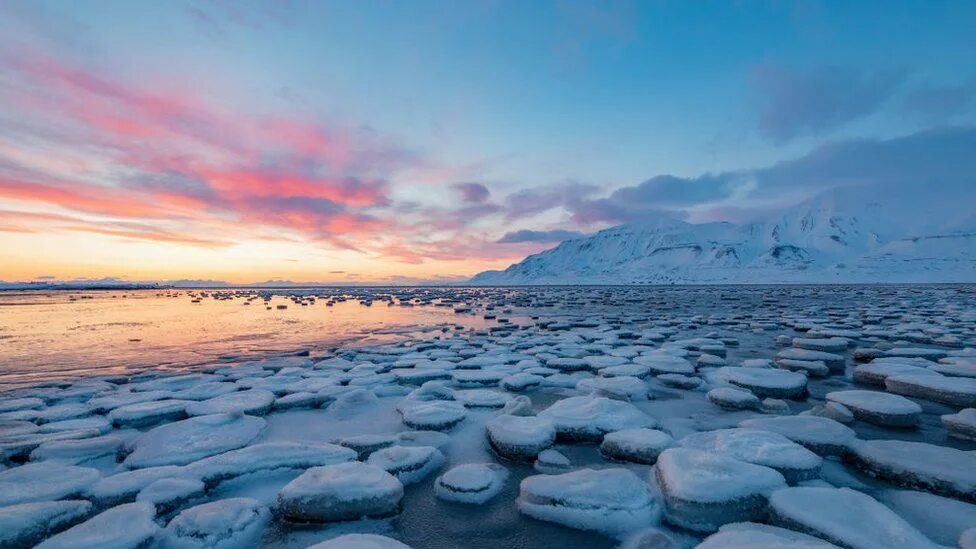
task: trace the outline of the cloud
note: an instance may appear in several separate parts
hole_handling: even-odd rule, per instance
[[[567,181],[552,185],[521,190],[508,195],[505,199],[506,218],[510,220],[528,217],[559,207],[571,207],[599,191],[599,186],[573,181]]]
[[[485,202],[490,196],[490,190],[482,184],[474,182],[467,182],[463,183],[456,183],[451,186],[459,193],[464,201],[470,203],[478,203]]]
[[[789,69],[773,64],[764,64],[755,69],[750,78],[750,82],[760,102],[759,133],[773,142],[782,143],[801,135],[816,135],[824,133],[876,112],[898,89],[905,80],[906,72],[897,69],[862,70],[838,66],[822,66],[803,71]]]
[[[919,113],[940,120],[945,120],[964,113],[973,105],[976,104],[976,81],[963,84],[944,86],[930,87],[918,90],[908,95],[905,101],[905,107],[910,111]]]
[[[539,231],[535,230],[520,230],[512,232],[508,232],[499,239],[496,243],[503,244],[531,242],[546,243],[560,242],[581,237],[582,233],[576,231],[562,230]]]
[[[913,193],[922,200],[934,193],[957,193],[961,196],[971,196],[976,187],[976,126],[963,126],[934,129],[890,139],[859,139],[827,143],[800,157],[762,168],[707,174],[697,177],[658,176],[635,186],[617,189],[607,197],[587,199],[576,202],[571,209],[573,220],[581,225],[603,222],[616,223],[633,223],[660,217],[727,220],[740,220],[761,215],[771,209],[782,208],[830,189],[857,186],[876,188],[879,198],[895,193]]]

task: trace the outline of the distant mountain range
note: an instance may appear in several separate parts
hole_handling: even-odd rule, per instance
[[[838,283],[909,282],[976,282],[976,212],[968,198],[934,192],[915,196],[898,196],[894,189],[889,197],[874,186],[832,190],[779,213],[748,223],[723,222],[694,224],[668,219],[656,219],[609,228],[586,237],[565,241],[553,248],[528,257],[502,271],[485,271],[470,279],[472,285],[600,284]]]

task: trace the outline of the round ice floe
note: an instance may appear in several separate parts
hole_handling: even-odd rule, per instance
[[[69,547],[73,549],[134,548],[147,546],[160,529],[154,521],[155,511],[152,505],[145,503],[130,503],[109,509],[94,517],[46,540],[37,546],[38,549],[56,549]]]
[[[558,475],[541,475],[528,477],[521,482],[518,506],[521,512],[534,518],[557,523],[569,527],[617,534],[637,529],[656,520],[660,510],[646,483],[630,470],[619,468],[600,469],[602,470],[583,469]]]
[[[860,364],[855,367],[853,373],[853,380],[857,383],[885,387],[885,380],[890,376],[894,376],[906,374],[939,375],[939,374],[923,366],[914,364],[895,362],[884,362],[876,360],[866,364]]]
[[[769,525],[749,522],[727,524],[721,527],[718,532],[705,539],[696,549],[837,549],[835,545],[815,537],[794,531]]]
[[[600,376],[605,377],[616,377],[627,376],[641,378],[648,376],[651,370],[648,366],[639,364],[630,363],[617,366],[608,367],[600,370]]]
[[[845,366],[845,360],[844,356],[837,354],[820,351],[795,348],[784,349],[777,353],[776,360],[784,359],[791,360],[814,361],[822,361],[830,370],[843,370]]]
[[[556,430],[553,422],[545,418],[536,416],[525,416],[501,415],[486,422],[486,431],[492,448],[502,456],[514,459],[531,459],[553,444],[556,436]]]
[[[133,452],[126,457],[124,464],[130,468],[138,468],[165,465],[183,465],[213,455],[243,447],[255,439],[265,430],[267,423],[261,418],[231,414],[217,414],[197,417],[156,427],[137,438],[133,443]]]
[[[803,373],[811,377],[825,377],[829,375],[830,371],[823,361],[810,361],[780,358],[776,360],[776,366],[780,369]]]
[[[748,390],[729,387],[720,387],[710,390],[706,395],[707,399],[714,404],[722,408],[730,410],[759,409],[761,403],[760,399]]]
[[[655,377],[664,386],[673,388],[689,390],[699,387],[702,383],[701,378],[679,374],[662,374]]]
[[[559,400],[546,409],[539,413],[539,417],[552,421],[558,436],[570,440],[601,440],[606,433],[623,429],[644,427],[653,428],[657,422],[630,403],[602,397],[582,396]]]
[[[452,372],[452,376],[455,386],[462,388],[491,387],[497,386],[502,379],[506,377],[507,373],[505,372],[489,370],[459,370]]]
[[[761,465],[775,469],[791,484],[819,477],[822,459],[811,451],[774,432],[745,428],[733,428],[690,434],[677,442],[682,447],[712,452],[746,462]]]
[[[392,446],[397,443],[397,437],[393,435],[369,434],[344,437],[336,442],[342,446],[354,450],[357,454],[359,460],[365,460],[375,451]]]
[[[477,463],[460,465],[449,470],[435,480],[435,493],[438,498],[451,501],[474,504],[483,504],[497,495],[502,489],[508,474],[507,470],[502,466],[494,463]]]
[[[951,436],[966,440],[976,441],[976,408],[967,408],[955,414],[950,414],[941,416],[941,420]]]
[[[76,524],[91,514],[92,503],[82,500],[68,500],[66,501],[52,501],[25,503],[0,508],[0,547],[8,548],[23,547],[32,547],[45,538],[54,533]]]
[[[437,448],[420,446],[392,446],[372,452],[367,461],[368,464],[378,466],[396,477],[402,484],[407,485],[421,481],[444,464],[445,457]]]
[[[306,469],[311,467],[337,464],[354,460],[357,456],[354,451],[337,445],[325,443],[271,442],[253,445],[206,458],[189,464],[183,469],[186,474],[201,479],[209,485],[231,478],[251,473],[281,469]]]
[[[923,549],[936,549],[936,545],[894,512],[866,494],[846,488],[804,487],[793,487],[774,492],[770,498],[770,513],[773,524],[808,533],[845,547],[869,548],[904,547]]]
[[[450,436],[439,431],[421,430],[416,431],[407,431],[401,432],[396,435],[398,445],[403,446],[429,446],[442,449],[450,442]]]
[[[67,499],[81,494],[101,477],[96,469],[45,462],[39,462],[15,467],[0,472],[0,506],[50,500]]]
[[[215,381],[200,384],[180,391],[175,392],[171,395],[175,399],[184,400],[201,401],[210,399],[222,395],[238,391],[240,387],[233,383]]]
[[[895,484],[976,503],[976,454],[948,447],[925,443],[895,440],[870,440],[857,442],[847,457],[854,465],[871,475]]]
[[[662,431],[644,428],[634,428],[605,434],[599,450],[606,456],[617,460],[648,464],[653,464],[662,451],[673,445],[673,438],[668,434]]]
[[[95,413],[106,413],[116,408],[133,404],[171,398],[173,393],[166,391],[133,392],[121,391],[116,391],[105,395],[93,398],[87,402],[90,405]]]
[[[580,380],[575,387],[579,391],[621,400],[642,400],[647,398],[648,389],[644,382],[636,377],[621,376],[619,377],[597,377]]]
[[[363,517],[382,517],[397,513],[403,493],[403,485],[396,477],[379,467],[358,462],[350,462],[337,465],[311,468],[280,490],[278,500],[283,514],[288,519],[303,522],[327,522],[359,519]]]
[[[12,412],[15,411],[33,409],[40,409],[45,406],[45,402],[39,398],[29,397],[27,398],[4,398],[0,399],[0,413]]]
[[[663,452],[659,457],[654,470],[664,496],[666,520],[678,526],[699,532],[713,532],[726,523],[760,520],[765,516],[767,500],[770,493],[786,486],[783,476],[773,469],[748,463],[718,454],[687,448],[671,448]]]
[[[885,386],[888,391],[899,394],[920,398],[953,406],[966,407],[976,407],[976,378],[963,378],[938,375],[901,374],[890,376],[885,380]]]
[[[71,431],[92,430],[98,431],[99,434],[107,434],[112,430],[112,426],[108,419],[100,416],[89,417],[67,420],[43,424],[36,431],[40,433],[51,433]]]
[[[784,398],[800,398],[806,393],[807,377],[803,374],[782,370],[734,367],[723,367],[715,372],[715,378],[735,386],[749,390],[759,397]]]
[[[556,357],[546,361],[546,366],[552,368],[565,372],[579,371],[591,369],[589,365],[586,361],[578,358],[562,357]]]
[[[518,395],[508,401],[499,412],[500,416],[505,414],[523,416],[534,415],[534,411],[531,399],[524,395]]]
[[[165,478],[156,481],[140,491],[136,497],[136,501],[153,504],[159,513],[167,513],[184,505],[191,500],[202,496],[205,491],[205,485],[201,480],[189,478]]]
[[[846,452],[857,440],[857,435],[853,430],[834,420],[825,417],[809,416],[781,416],[779,417],[764,417],[745,420],[739,423],[740,427],[763,430],[777,433],[819,454],[826,455],[840,455]]]
[[[103,457],[116,455],[123,444],[122,437],[115,435],[103,435],[105,436],[74,440],[65,440],[45,442],[30,453],[30,461],[54,461],[62,463],[79,464]]]
[[[275,396],[273,392],[262,389],[252,389],[222,395],[203,401],[190,403],[185,408],[187,414],[191,416],[199,416],[223,413],[232,413],[236,412],[254,415],[262,415],[267,413],[274,404]]]
[[[652,375],[669,374],[693,375],[695,372],[695,367],[689,361],[685,359],[666,352],[657,351],[653,353],[638,356],[633,359],[634,363],[642,366],[646,366]]]
[[[558,474],[566,472],[571,468],[571,462],[565,455],[553,449],[548,449],[539,453],[534,464],[534,469],[539,472],[545,474]]]
[[[264,530],[271,523],[271,514],[267,507],[252,499],[246,498],[230,498],[206,503],[184,510],[171,520],[159,536],[160,546],[166,549],[232,549],[259,545]]]
[[[175,421],[186,417],[185,409],[192,401],[180,400],[159,400],[122,406],[111,411],[108,416],[114,425],[121,427],[143,427],[161,422]]]
[[[102,478],[89,487],[85,492],[86,497],[97,503],[99,507],[104,508],[132,501],[140,490],[161,479],[175,477],[182,472],[181,467],[173,466],[161,466],[122,472]]]
[[[449,429],[464,420],[467,414],[463,405],[452,401],[433,401],[416,403],[409,406],[402,410],[402,420],[405,425],[414,429],[425,430],[436,430],[440,431]]]
[[[901,396],[876,391],[856,390],[830,392],[826,394],[826,400],[839,403],[850,409],[857,419],[882,426],[903,427],[915,426],[922,411],[919,405]]]
[[[504,378],[500,381],[500,386],[507,391],[516,392],[522,392],[540,386],[544,378],[541,376],[522,372],[516,374],[510,375]]]
[[[456,400],[468,408],[500,408],[504,407],[511,397],[504,393],[486,389],[472,389],[466,390],[456,391]]]
[[[411,549],[407,545],[394,539],[384,536],[373,534],[346,534],[311,546],[307,549]]]

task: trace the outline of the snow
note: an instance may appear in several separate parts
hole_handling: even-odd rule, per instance
[[[617,377],[597,377],[580,380],[575,387],[581,392],[623,400],[642,400],[647,398],[648,389],[644,382],[636,377],[624,376]]]
[[[123,439],[117,435],[106,435],[102,436],[77,440],[66,440],[45,442],[30,453],[30,461],[43,461],[73,464],[80,464],[106,456],[116,456],[123,443]]]
[[[919,405],[903,397],[882,392],[861,390],[848,390],[831,392],[826,394],[826,399],[843,405],[851,410],[857,419],[882,426],[899,427],[906,427],[915,426],[922,411]]]
[[[638,365],[647,367],[651,374],[657,375],[664,374],[672,374],[693,375],[695,372],[695,366],[685,359],[666,352],[657,351],[653,353],[638,356],[633,359],[634,363]]]
[[[907,490],[886,490],[877,495],[878,499],[919,530],[934,541],[943,545],[953,546],[965,530],[976,525],[976,505],[923,492]]]
[[[695,549],[837,549],[835,545],[815,537],[790,530],[769,525],[749,522],[725,524],[715,533],[707,538]]]
[[[456,466],[437,478],[434,485],[435,493],[437,497],[444,500],[470,504],[481,505],[492,499],[500,493],[508,476],[508,471],[500,465],[492,463],[472,463]]]
[[[748,428],[734,428],[691,434],[679,440],[678,446],[711,452],[743,461],[776,469],[790,485],[819,477],[822,459],[811,451],[774,432]]]
[[[101,507],[106,507],[132,501],[141,490],[160,479],[171,478],[181,473],[181,467],[172,466],[153,467],[131,471],[127,471],[104,477],[98,480],[85,491],[84,496],[91,499]]]
[[[421,481],[438,469],[442,467],[445,461],[445,457],[438,448],[423,446],[393,446],[375,451],[369,456],[367,463],[381,468],[394,476],[404,485],[408,485]]]
[[[122,406],[114,409],[108,414],[108,418],[114,426],[125,427],[142,427],[165,421],[171,421],[186,418],[186,407],[193,401],[181,400],[159,400]]]
[[[285,518],[303,522],[328,522],[358,519],[364,517],[388,516],[397,513],[403,493],[403,486],[397,478],[378,466],[355,462],[311,468],[280,490],[278,497],[279,505]]]
[[[528,416],[501,415],[486,422],[485,426],[488,438],[493,449],[502,456],[515,459],[531,459],[554,443],[556,435],[556,429],[552,421],[543,417]]]
[[[159,537],[161,549],[235,549],[241,547],[258,546],[265,528],[271,523],[272,518],[269,509],[253,499],[245,498],[228,498],[198,505],[182,511],[170,521]]]
[[[205,491],[205,485],[201,480],[186,478],[165,478],[156,481],[140,491],[136,497],[136,501],[149,503],[155,506],[157,512],[166,513],[180,507],[192,499],[203,496]]]
[[[528,477],[521,482],[518,505],[520,512],[537,519],[553,522],[573,528],[619,534],[640,528],[656,521],[661,512],[646,483],[630,470],[620,468],[599,469],[583,469],[558,475],[541,475]]]
[[[149,543],[160,529],[153,520],[155,516],[155,510],[151,504],[143,503],[132,503],[114,507],[105,511],[88,520],[52,537],[37,545],[37,549],[57,549],[67,547],[74,549],[125,549],[141,547]]]
[[[558,474],[563,473],[569,470],[571,466],[571,462],[566,456],[554,449],[548,449],[539,453],[534,464],[534,469],[539,472],[545,474]]]
[[[25,503],[0,508],[0,547],[8,548],[19,547],[32,547],[45,538],[77,523],[89,516],[92,510],[92,503],[82,500],[68,500]]]
[[[431,402],[413,404],[402,411],[402,420],[404,424],[413,429],[422,430],[448,430],[462,421],[468,416],[463,405],[455,402],[447,401],[431,401]]]
[[[0,471],[0,506],[71,498],[81,494],[101,477],[99,472],[94,469],[50,462],[31,463],[6,470]]]
[[[673,445],[674,440],[669,434],[658,430],[643,428],[636,428],[611,432],[604,436],[600,449],[602,454],[612,459],[647,464],[653,464],[662,451]]]
[[[559,400],[546,409],[539,413],[539,417],[550,420],[555,427],[558,436],[573,440],[601,440],[606,433],[627,428],[652,427],[656,426],[656,421],[642,412],[632,404],[603,397],[581,396]]]
[[[744,420],[739,423],[740,427],[763,430],[777,433],[819,454],[828,455],[840,455],[846,452],[857,440],[857,435],[853,430],[834,420],[825,417],[809,416],[782,416],[780,417],[763,417]]]
[[[896,376],[905,374],[938,375],[937,373],[931,370],[926,367],[915,364],[896,362],[883,362],[876,359],[869,363],[857,365],[854,370],[853,375],[853,380],[858,383],[883,387],[885,386],[885,380],[890,376]]]
[[[767,497],[770,493],[787,485],[783,476],[774,469],[741,461],[718,454],[687,448],[671,448],[661,453],[655,466],[655,475],[664,496],[666,521],[686,529],[702,532],[713,532],[726,523],[759,520],[765,517]]]
[[[373,534],[346,534],[311,546],[307,549],[410,549],[410,547],[394,539],[384,536]]]
[[[213,455],[243,447],[259,436],[266,428],[267,422],[261,418],[229,414],[216,414],[196,417],[156,427],[136,439],[133,444],[133,451],[125,458],[124,463],[128,468],[139,468],[166,465],[183,465]]]
[[[860,549],[888,549],[894,547],[910,547],[914,549],[934,548],[938,546],[888,508],[866,494],[848,488],[794,487],[774,492],[770,498],[770,511],[773,524],[817,536],[842,546]]]
[[[275,396],[273,392],[262,389],[252,389],[248,390],[224,394],[204,401],[190,403],[185,408],[186,413],[191,416],[200,416],[224,413],[244,413],[252,415],[262,415],[267,413],[274,404]]]
[[[854,186],[825,192],[794,206],[743,224],[723,222],[693,224],[661,217],[606,229],[585,237],[565,241],[550,249],[530,256],[502,271],[484,271],[468,281],[479,286],[559,284],[658,284],[896,282],[954,282],[976,280],[970,223],[948,222],[935,208],[919,216],[916,204],[908,205],[905,200],[879,204],[874,191]],[[892,224],[893,219],[913,218],[927,222]]]
[[[967,408],[955,414],[949,414],[941,416],[941,420],[951,436],[966,440],[976,441],[976,408]]]
[[[716,379],[750,391],[759,397],[784,398],[798,398],[806,394],[807,376],[798,373],[781,370],[734,367],[721,367],[713,374]]]
[[[961,407],[976,407],[976,378],[964,378],[934,375],[902,374],[888,377],[885,381],[885,386],[890,392],[924,399],[949,405]]]
[[[706,395],[708,400],[717,406],[730,410],[758,409],[761,403],[760,399],[750,391],[731,387],[721,387],[710,390]]]
[[[976,453],[920,442],[893,440],[869,440],[856,443],[848,457],[857,467],[872,475],[895,484],[960,499],[976,502]]]
[[[52,433],[70,431],[94,430],[101,434],[108,434],[112,429],[112,425],[105,417],[97,416],[83,418],[66,420],[44,424],[35,429],[40,433]]]

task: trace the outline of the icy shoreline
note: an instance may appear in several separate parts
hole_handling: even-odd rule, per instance
[[[654,539],[664,547],[815,543],[852,547],[964,545],[976,523],[976,452],[973,415],[966,408],[976,370],[976,298],[970,287],[784,288],[611,288],[438,290],[458,318],[457,326],[474,316],[489,323],[482,329],[445,329],[332,352],[212,365],[184,372],[154,371],[103,376],[17,389],[0,395],[0,547],[39,543],[78,546],[306,547],[329,540],[336,547],[369,542],[378,547],[545,547],[608,547]],[[864,509],[867,519],[831,512],[845,504]],[[390,292],[391,304],[412,294]],[[823,508],[794,503],[822,500]]]

